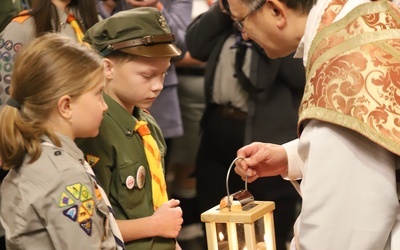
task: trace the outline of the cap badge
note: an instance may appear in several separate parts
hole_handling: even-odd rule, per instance
[[[159,22],[162,28],[167,31],[167,24],[165,19],[163,15],[160,13],[160,15]]]

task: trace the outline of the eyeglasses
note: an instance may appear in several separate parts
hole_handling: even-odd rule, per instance
[[[244,28],[244,24],[243,24],[246,18],[258,11],[266,2],[266,0],[262,0],[264,1],[260,1],[253,9],[249,11],[250,12],[241,19],[239,20],[234,20],[234,23],[233,23],[236,29],[238,29],[239,32],[242,32]]]

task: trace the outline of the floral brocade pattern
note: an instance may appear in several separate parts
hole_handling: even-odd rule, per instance
[[[322,28],[314,40],[310,50],[310,55],[306,71],[307,81],[303,98],[299,111],[299,126],[304,120],[315,119],[339,125],[356,131],[389,150],[400,155],[400,11],[387,1],[377,1],[361,5],[353,10],[344,18],[326,27]]]

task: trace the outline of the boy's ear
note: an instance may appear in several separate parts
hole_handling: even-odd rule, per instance
[[[71,101],[71,97],[68,95],[63,95],[58,101],[57,106],[59,114],[65,119],[67,120],[71,118],[72,114]]]
[[[105,58],[103,59],[104,71],[104,72],[106,79],[111,80],[109,79],[113,79],[114,65],[113,61],[109,60],[111,59]]]

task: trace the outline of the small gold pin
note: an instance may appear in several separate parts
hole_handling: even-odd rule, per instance
[[[159,22],[162,28],[167,31],[167,24],[164,16],[160,13],[160,15]]]

